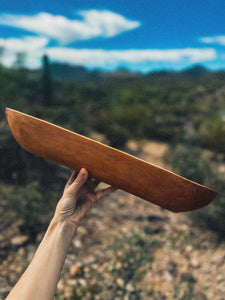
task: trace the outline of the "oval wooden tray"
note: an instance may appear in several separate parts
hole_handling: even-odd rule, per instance
[[[217,193],[213,190],[184,178],[171,172],[130,155],[118,150],[45,121],[12,109],[7,108],[6,113],[9,125],[14,136],[18,143],[27,151],[44,158],[70,168],[74,170],[78,170],[83,167],[87,169],[91,175],[109,184],[117,187],[141,198],[174,212],[191,211],[206,206],[216,197]]]

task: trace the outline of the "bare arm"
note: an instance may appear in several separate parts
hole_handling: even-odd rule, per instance
[[[28,267],[20,279],[5,300],[52,300],[54,296],[56,288],[67,253],[69,247],[76,230],[86,213],[94,202],[99,199],[115,190],[115,188],[111,187],[95,192],[95,188],[99,183],[88,180],[88,173],[86,169],[81,169],[78,175],[74,172],[67,183],[62,197],[58,203],[54,216],[42,241],[37,250],[36,254]]]

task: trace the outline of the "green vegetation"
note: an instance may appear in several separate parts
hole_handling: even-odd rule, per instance
[[[174,170],[178,172],[181,175],[188,178],[212,188],[214,188],[218,193],[217,199],[209,206],[197,211],[192,213],[193,220],[199,225],[205,228],[209,228],[215,230],[220,234],[222,238],[224,237],[225,219],[225,173],[220,171],[211,154],[211,158],[207,154],[205,150],[199,147],[189,145],[185,144],[176,144],[170,148],[170,149],[167,153],[165,158],[168,163],[173,166]],[[220,162],[220,166],[225,164]]]
[[[156,249],[162,247],[162,242],[155,239],[150,235],[148,235],[144,232],[137,232],[131,231],[127,234],[121,233],[116,237],[115,236],[112,244],[112,248],[114,252],[115,262],[112,272],[114,279],[114,284],[112,294],[116,295],[119,290],[120,292],[120,296],[125,297],[125,295],[129,299],[141,299],[141,289],[139,288],[137,283],[140,282],[150,267],[151,263],[153,260],[153,255]],[[132,286],[132,289],[127,288],[128,285]]]
[[[11,69],[0,67],[0,153],[0,170],[1,198],[6,199],[9,207],[25,218],[27,227],[34,233],[38,231],[38,226],[42,223],[43,215],[52,210],[53,204],[60,192],[68,174],[68,170],[47,162],[25,152],[18,146],[11,135],[4,116],[4,110],[7,106],[50,121],[79,133],[88,135],[90,131],[97,131],[104,134],[112,147],[125,148],[127,140],[131,138],[138,139],[144,138],[165,141],[173,145],[169,157],[169,161],[177,171],[194,180],[209,185],[223,194],[224,180],[224,175],[217,170],[219,164],[224,164],[225,144],[225,122],[224,118],[225,104],[225,72],[208,72],[199,67],[183,72],[162,72],[145,75],[124,73],[111,74],[98,72],[88,72],[82,68],[71,68],[67,66],[51,65],[45,55],[43,59],[43,70],[34,72],[26,70],[22,65],[25,58],[18,55],[18,65]],[[214,206],[209,208],[205,216],[211,220],[211,213],[215,218],[220,217],[222,222],[225,212],[225,201],[221,195]],[[207,159],[197,159],[202,156],[207,149],[213,152],[209,164]],[[60,77],[60,69],[63,74],[68,74],[67,80]],[[29,218],[35,209],[35,216]]]
[[[111,262],[110,257],[106,258],[108,267],[110,271],[110,279],[108,278],[109,282],[105,282],[106,280],[104,274],[93,269],[90,271],[91,275],[87,285],[82,285],[82,281],[78,280],[85,277],[82,273],[81,278],[77,277],[76,283],[73,287],[71,300],[78,299],[94,299],[97,295],[104,299],[110,299],[115,298],[135,300],[142,299],[142,290],[140,286],[145,275],[151,267],[151,264],[153,260],[154,252],[164,244],[157,240],[154,235],[147,234],[143,231],[133,232],[135,231],[128,231],[125,233],[121,232],[116,236],[112,236],[108,245],[113,259]],[[60,295],[55,298],[60,300]]]

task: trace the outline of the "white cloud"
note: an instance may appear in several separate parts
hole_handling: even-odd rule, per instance
[[[47,51],[52,60],[64,62],[76,65],[78,64],[87,66],[88,67],[103,67],[106,65],[112,65],[118,66],[121,64],[133,64],[151,62],[164,62],[177,63],[185,60],[190,63],[198,63],[215,59],[216,57],[216,53],[214,49],[194,49],[190,48],[182,49],[158,50],[118,50],[84,49],[80,49],[64,48],[56,47],[54,48],[48,48]]]
[[[107,10],[101,10],[103,11],[96,10],[92,9],[94,10],[84,11],[80,11],[80,15],[84,17],[84,22],[89,26],[93,28],[95,28],[100,31],[101,35],[104,37],[111,37],[121,33],[122,32],[134,29],[140,26],[140,22],[136,21],[132,21],[127,19],[121,15]]]
[[[34,51],[39,49],[43,49],[47,45],[49,41],[47,38],[43,37],[26,36],[22,38],[5,38],[7,39],[0,38],[0,46],[1,46],[6,50],[13,50],[19,52],[27,52]]]
[[[42,12],[35,15],[29,15],[31,16],[24,15],[2,14],[0,16],[0,25],[15,27],[38,34],[43,35],[56,40],[63,44],[68,44],[75,41],[82,40],[87,40],[92,38],[101,37],[108,38],[119,34],[126,31],[134,29],[140,26],[140,22],[130,20],[119,14],[106,10],[88,10],[84,11],[80,11],[79,14],[84,20],[71,20],[61,15],[53,15],[48,13]]]
[[[4,49],[4,55],[1,59],[2,63],[8,66],[13,65],[17,52],[24,52],[26,55],[26,65],[31,68],[36,68],[40,66],[41,58],[44,53],[48,54],[51,61],[63,62],[73,65],[82,65],[88,68],[100,68],[113,70],[123,65],[140,71],[144,64],[147,70],[152,63],[156,67],[160,65],[171,65],[171,67],[184,64],[187,65],[204,62],[211,61],[217,58],[217,54],[215,50],[211,48],[206,48],[202,49],[194,48],[155,50],[151,49],[139,50],[135,49],[125,50],[114,50],[92,49],[79,49],[63,47],[49,47],[48,44],[49,40],[44,37],[27,36],[20,39],[16,38],[0,39],[0,44]]]
[[[43,37],[24,36],[26,37],[20,38],[8,38],[6,39],[0,38],[0,47],[3,47],[3,56],[1,57],[1,61],[4,65],[8,66],[12,66],[15,61],[16,55],[19,51],[25,53],[26,57],[26,65],[32,68],[35,68],[40,66],[40,58],[43,54],[46,47],[49,41],[47,38]]]
[[[219,44],[217,45],[225,46],[225,36],[212,36],[210,37],[204,37],[200,38],[200,42],[208,44]]]

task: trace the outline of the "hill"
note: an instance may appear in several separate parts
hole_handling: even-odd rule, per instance
[[[105,78],[109,78],[113,77],[120,78],[125,78],[136,77],[141,76],[141,74],[133,72],[123,69],[119,69],[113,72],[108,72],[97,70],[92,70],[94,71],[89,70],[82,66],[73,66],[68,64],[58,63],[50,63],[49,66],[50,72],[53,79],[56,80],[70,81],[74,80],[79,81],[87,81]],[[38,70],[30,71],[31,73],[32,74],[36,76],[40,76],[42,71],[40,69]]]

